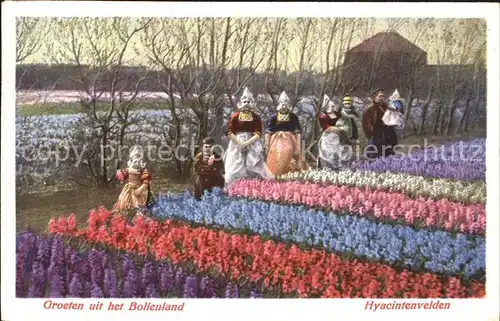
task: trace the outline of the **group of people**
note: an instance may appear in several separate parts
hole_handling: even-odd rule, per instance
[[[279,96],[276,112],[268,120],[264,133],[261,119],[255,109],[256,103],[251,92],[246,87],[238,104],[238,110],[231,115],[227,127],[228,147],[224,155],[219,155],[213,150],[214,140],[210,137],[204,139],[201,151],[196,156],[193,163],[193,171],[195,175],[194,196],[199,200],[205,191],[217,187],[223,188],[242,178],[258,178],[271,180],[280,175],[295,171],[303,171],[309,168],[302,154],[302,131],[298,116],[292,112],[290,100],[285,91]],[[340,103],[336,104],[326,95],[323,101],[323,109],[318,118],[322,131],[318,146],[318,156],[317,167],[322,168],[338,169],[350,161],[350,156],[345,154],[351,152],[344,147],[357,144],[359,137],[356,121],[359,116],[354,107],[353,99],[347,94]],[[371,148],[367,156],[372,159],[382,156],[394,155],[393,148],[397,143],[397,129],[404,125],[403,116],[404,112],[402,101],[397,91],[388,99],[383,89],[377,89],[373,94],[372,102],[365,110],[362,117],[362,127]],[[113,210],[120,211],[148,205],[151,199],[150,185],[151,177],[138,151],[133,149],[127,169],[118,171],[117,179],[127,182]]]

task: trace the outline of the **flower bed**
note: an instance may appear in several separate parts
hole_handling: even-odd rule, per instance
[[[400,173],[380,172],[358,171],[347,170],[341,171],[324,170],[313,170],[305,172],[300,172],[290,173],[277,178],[280,181],[286,181],[307,182],[325,185],[343,185],[353,187],[364,188],[368,187],[373,190],[381,190],[402,193],[409,197],[414,198],[423,197],[436,200],[447,199],[451,201],[469,204],[478,203],[485,204],[486,198],[486,186],[484,182],[468,182],[452,181],[445,179],[423,177]]]
[[[390,264],[402,265],[411,269],[453,274],[463,274],[469,277],[485,274],[485,239],[481,237],[471,237],[461,234],[455,236],[442,231],[416,230],[407,226],[386,224],[348,215],[341,216],[298,206],[289,206],[256,201],[230,199],[216,192],[205,196],[201,203],[186,195],[160,195],[152,213],[157,218],[181,219],[214,226],[242,230],[247,229],[257,234],[269,236],[298,243],[304,243],[310,246],[319,246],[338,253],[350,253],[356,257],[362,257]]]
[[[16,297],[28,297],[33,298],[48,297],[55,298],[59,297],[126,298],[147,298],[170,297],[193,298],[215,298],[219,297],[232,298],[240,297],[240,289],[233,283],[211,277],[189,273],[181,267],[144,258],[138,264],[129,255],[94,249],[84,252],[78,251],[64,242],[60,236],[53,237],[41,236],[27,232],[18,236],[16,251]],[[253,298],[262,297],[260,293],[252,289],[247,294]]]
[[[310,207],[346,213],[363,217],[391,222],[397,222],[422,227],[443,229],[449,231],[456,231],[469,234],[477,234],[484,235],[486,227],[486,212],[483,204],[465,205],[448,201],[443,199],[438,201],[421,198],[415,200],[396,192],[372,191],[368,188],[363,189],[332,185],[322,186],[318,184],[294,182],[280,182],[260,180],[239,180],[230,186],[226,191],[232,197],[246,197],[254,199],[298,205],[304,205]]]
[[[462,141],[449,144],[442,145],[436,148],[427,148],[409,154],[378,158],[378,159],[372,162],[359,162],[353,166],[357,170],[382,172],[389,171],[429,177],[447,178],[464,181],[485,180],[486,163],[485,165],[486,149],[485,138]]]
[[[450,276],[440,276],[430,273],[417,273],[403,269],[399,270],[383,264],[362,262],[358,260],[344,260],[336,254],[327,253],[323,250],[302,250],[296,245],[289,246],[269,240],[265,241],[259,236],[251,236],[231,234],[218,230],[214,231],[203,227],[194,228],[171,220],[159,222],[141,217],[135,218],[133,224],[127,224],[122,217],[109,218],[109,212],[102,210],[90,214],[89,223],[86,228],[79,230],[64,218],[52,220],[49,229],[52,233],[68,235],[79,235],[90,241],[104,243],[115,247],[139,252],[143,250],[154,254],[157,259],[168,259],[175,263],[192,261],[201,272],[214,268],[237,283],[246,280],[255,282],[260,280],[267,287],[280,287],[284,293],[296,292],[301,297],[376,297],[380,298],[399,297],[425,298],[432,297],[448,297],[452,298],[484,296],[484,284],[475,281],[463,282],[458,278]]]

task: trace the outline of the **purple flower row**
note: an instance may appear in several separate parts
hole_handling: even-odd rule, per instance
[[[372,162],[358,162],[353,164],[353,168],[363,171],[386,172],[386,171],[404,173],[412,175],[468,181],[484,180],[486,167],[485,161],[486,147],[484,138],[479,138],[466,141],[461,141],[444,145],[425,148],[409,154],[399,155],[395,155],[378,159]]]
[[[59,236],[47,236],[35,235],[30,232],[25,232],[17,236],[16,247],[16,296],[35,298],[47,297],[56,298],[62,297],[105,298],[158,298],[162,297],[205,298],[237,298],[242,297],[259,298],[263,297],[258,291],[248,288],[239,288],[237,285],[217,277],[205,276],[194,273],[187,273],[188,269],[173,265],[169,263],[143,259],[139,262],[135,262],[133,258],[126,254],[116,254],[107,251],[92,249],[87,252],[80,252],[69,246]]]

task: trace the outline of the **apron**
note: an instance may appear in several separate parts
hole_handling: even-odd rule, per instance
[[[296,140],[295,135],[291,132],[279,131],[272,134],[269,145],[269,150],[267,158],[267,166],[272,174],[276,176],[283,175],[290,172],[298,171],[307,169],[307,164],[302,160],[302,156],[299,149],[299,155],[294,158],[294,152],[296,148]]]
[[[260,139],[248,146],[242,151],[231,139],[229,142],[228,149],[224,155],[225,173],[225,177],[226,186],[228,186],[235,181],[242,178],[248,178],[255,177],[265,179],[274,179],[274,175],[269,170],[264,162],[263,151],[263,147]],[[243,132],[235,135],[239,141],[244,142],[251,138],[253,135],[249,132]]]
[[[324,167],[332,169],[338,169],[344,165],[346,161],[349,161],[350,157],[350,151],[346,147],[345,141],[346,137],[342,137],[342,135],[334,132],[327,132],[325,131],[322,135],[320,139],[318,144],[319,148],[318,163],[319,167]]]

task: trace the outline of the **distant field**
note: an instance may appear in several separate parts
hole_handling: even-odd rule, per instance
[[[80,92],[74,91],[21,91],[16,94],[17,116],[21,117],[43,115],[63,115],[79,113],[83,111],[80,101],[81,97],[85,97]],[[167,97],[165,93],[144,92],[139,94],[136,99],[140,102],[137,105],[137,109],[148,110],[162,109],[162,102],[167,102]],[[105,93],[99,98],[104,100],[111,98]],[[103,110],[104,102],[98,104],[98,110]],[[123,97],[126,99],[132,94],[130,93],[124,93]]]
[[[22,117],[44,115],[68,115],[75,114],[83,112],[82,106],[77,102],[67,102],[65,103],[42,103],[26,105],[18,105],[17,112],[17,116]],[[162,108],[162,104],[147,102],[142,102],[137,104],[136,108],[142,110],[157,110]],[[98,110],[108,110],[109,106],[108,104],[106,108],[102,108],[105,105],[98,105]]]

